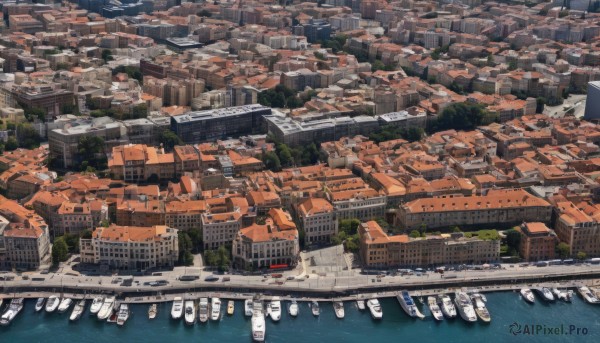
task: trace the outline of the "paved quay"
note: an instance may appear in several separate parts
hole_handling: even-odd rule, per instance
[[[91,297],[95,294],[115,294],[131,302],[153,302],[170,301],[175,295],[188,294],[192,297],[209,296],[220,296],[235,299],[243,299],[258,293],[268,296],[274,295],[288,297],[325,300],[335,298],[351,300],[375,294],[379,297],[394,296],[399,290],[406,289],[417,295],[425,295],[445,292],[457,289],[476,289],[484,292],[515,290],[527,285],[546,285],[550,287],[576,287],[581,285],[600,286],[600,265],[580,265],[537,267],[532,266],[522,267],[518,265],[503,265],[502,269],[472,270],[457,272],[447,272],[443,277],[439,274],[431,272],[422,275],[377,277],[376,275],[365,275],[353,269],[329,273],[306,273],[304,268],[285,272],[282,278],[275,279],[269,276],[218,275],[219,280],[211,282],[204,279],[213,273],[197,268],[179,268],[152,276],[92,276],[58,273],[50,274],[30,273],[21,276],[10,273],[0,274],[0,296],[7,297],[21,296],[34,298],[58,293],[76,298]],[[183,281],[178,278],[184,275],[193,275],[199,278],[193,281]],[[167,282],[163,287],[150,284],[159,281]],[[131,280],[131,286],[126,286],[121,283],[126,279]]]

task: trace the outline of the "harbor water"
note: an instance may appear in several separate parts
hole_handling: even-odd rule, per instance
[[[487,293],[487,305],[492,317],[492,322],[468,324],[460,317],[436,323],[422,303],[415,297],[415,301],[427,317],[423,320],[408,318],[395,298],[380,299],[383,310],[383,321],[373,321],[368,311],[359,311],[354,302],[345,302],[345,319],[336,319],[331,303],[321,303],[321,316],[313,317],[306,302],[300,302],[300,312],[297,318],[290,317],[287,312],[288,303],[284,301],[282,319],[277,324],[267,318],[266,342],[355,342],[359,343],[378,342],[465,342],[481,343],[504,342],[600,342],[600,305],[588,305],[577,295],[571,304],[562,302],[546,303],[537,298],[535,304],[529,304],[522,300],[517,292]],[[170,318],[171,303],[159,304],[157,319],[148,320],[148,305],[135,304],[131,306],[132,315],[123,327],[98,321],[95,317],[89,316],[89,300],[85,315],[77,322],[69,322],[68,318],[71,310],[63,314],[34,311],[35,300],[29,298],[21,312],[9,326],[0,328],[0,342],[21,343],[46,342],[197,342],[251,342],[251,324],[249,318],[244,317],[243,302],[237,300],[234,316],[227,316],[223,307],[221,321],[187,326],[183,320],[175,321]]]

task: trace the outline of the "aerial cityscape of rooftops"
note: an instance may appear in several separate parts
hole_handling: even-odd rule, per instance
[[[167,317],[197,326],[241,312],[252,325],[247,340],[269,341],[269,322],[320,313],[328,305],[340,320],[351,310],[370,312],[373,321],[385,321],[381,299],[394,297],[409,317],[424,319],[493,323],[486,292],[512,292],[526,302],[572,302],[578,296],[589,305],[568,305],[600,308],[600,0],[311,0],[242,0],[218,1],[144,0],[6,0],[0,1],[0,206],[0,325],[10,325],[22,310],[69,313],[72,322],[89,313],[122,327],[140,303],[146,304],[148,319]],[[510,322],[502,322],[506,336],[488,338],[506,342]],[[163,302],[170,303],[171,315],[158,312]],[[600,335],[600,325],[590,319],[589,329]]]

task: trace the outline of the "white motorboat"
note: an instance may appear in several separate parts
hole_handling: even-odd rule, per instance
[[[397,299],[403,309],[410,317],[423,319],[424,315],[419,311],[414,301],[407,291],[402,291],[401,293],[397,295]]]
[[[309,306],[311,309],[313,316],[319,316],[320,314],[320,309],[319,305],[317,301],[311,301],[313,302],[309,303]]]
[[[185,323],[189,325],[193,325],[195,323],[196,315],[196,309],[195,304],[193,300],[189,300],[185,301],[184,309],[185,313]]]
[[[440,321],[444,319],[444,316],[439,306],[435,297],[430,295],[427,299],[428,306],[435,320]]]
[[[199,302],[199,320],[202,324],[203,323],[207,322],[210,314],[209,311],[209,307],[208,298],[201,298]]]
[[[551,291],[547,288],[546,287],[542,287],[540,288],[534,288],[534,289],[542,299],[546,301],[551,302],[555,301],[555,298]]]
[[[119,310],[117,316],[117,325],[122,326],[123,326],[128,319],[130,315],[130,310],[127,303],[122,303],[119,308]]]
[[[535,301],[535,297],[533,293],[530,289],[526,288],[524,288],[520,290],[520,294],[524,300],[530,303],[534,303]]]
[[[450,296],[446,294],[444,295],[439,295],[438,298],[438,302],[443,314],[448,318],[455,318],[457,315],[456,307],[454,305]]]
[[[157,315],[158,310],[157,309],[157,304],[151,304],[148,311],[148,318],[151,319],[155,319]]]
[[[216,321],[220,319],[221,304],[221,300],[218,298],[215,297],[211,298],[211,306],[210,319],[214,321]]]
[[[100,320],[107,320],[112,314],[115,307],[116,298],[113,296],[104,299],[104,301],[100,309],[97,314],[97,318]]]
[[[586,302],[592,304],[596,304],[600,302],[597,297],[593,294],[589,288],[585,286],[583,286],[578,288],[578,290],[580,294]]]
[[[73,301],[69,298],[63,298],[60,303],[58,307],[58,311],[59,313],[63,313],[67,311],[71,305]]]
[[[566,302],[570,302],[571,301],[571,297],[569,295],[569,291],[565,289],[566,290],[561,290],[557,288],[553,288],[552,291],[556,299],[561,300]]]
[[[111,313],[106,321],[108,322],[106,323],[117,323],[118,319],[119,311],[120,307],[120,303],[119,303],[116,301],[115,300]]]
[[[245,316],[250,317],[251,317],[253,313],[253,309],[252,308],[253,304],[252,299],[246,299],[244,302],[244,310]]]
[[[333,306],[336,317],[336,318],[341,319],[343,319],[345,316],[344,305],[342,301],[334,301]]]
[[[289,304],[288,311],[288,312],[290,316],[295,317],[297,316],[299,312],[299,308],[298,304],[296,300],[291,300],[293,301]]]
[[[46,302],[45,310],[49,313],[54,312],[58,307],[60,303],[60,299],[58,296],[54,295],[51,295]]]
[[[82,299],[75,305],[69,319],[71,320],[69,321],[75,321],[79,320],[79,319],[84,312],[85,310],[86,299]]]
[[[364,311],[366,309],[365,302],[364,300],[358,300],[356,301],[357,305],[357,306],[360,311]]]
[[[22,309],[24,305],[24,298],[13,298],[8,306],[7,310],[4,313],[0,318],[0,325],[4,326],[10,324]]]
[[[281,318],[281,302],[279,298],[280,297],[273,297],[269,305],[271,321],[272,319],[274,322],[278,322]]]
[[[369,299],[366,304],[369,309],[370,312],[373,319],[382,319],[383,314],[382,309],[377,299]]]
[[[97,314],[100,310],[104,301],[104,298],[102,297],[97,297],[95,298],[94,298],[90,307],[90,314],[94,315],[98,315]]]
[[[478,317],[483,321],[487,323],[491,321],[491,317],[483,299],[482,295],[478,293],[475,293],[470,296],[474,305],[474,309]]]
[[[172,319],[173,319],[177,320],[181,318],[183,313],[183,309],[184,301],[182,297],[175,297],[173,302],[172,304],[171,315]]]
[[[233,300],[229,300],[227,306],[227,315],[233,315],[235,310],[235,302]]]
[[[455,303],[461,318],[468,322],[473,322],[477,321],[477,316],[473,307],[473,305],[469,297],[466,293],[462,292],[458,292],[455,296]]]
[[[253,314],[251,319],[252,329],[252,337],[254,341],[261,342],[265,341],[266,331],[265,318],[262,301],[257,300],[253,302]]]
[[[35,305],[35,310],[36,312],[40,312],[43,308],[44,310],[44,306],[46,299],[44,298],[38,298]],[[0,305],[1,307],[1,303],[0,301]]]

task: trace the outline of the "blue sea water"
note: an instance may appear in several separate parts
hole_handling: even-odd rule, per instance
[[[408,342],[412,343],[431,342],[489,343],[496,342],[600,342],[600,305],[588,305],[577,296],[571,304],[561,302],[546,304],[539,299],[532,305],[521,300],[517,292],[487,293],[487,305],[492,317],[492,322],[488,324],[480,323],[468,324],[459,318],[436,323],[426,308],[416,301],[428,317],[424,320],[409,318],[395,299],[380,299],[384,315],[381,321],[372,320],[368,311],[359,312],[354,302],[345,302],[345,318],[336,320],[331,303],[322,303],[320,318],[313,317],[306,303],[301,303],[299,317],[291,318],[287,313],[287,304],[283,307],[285,311],[280,322],[274,323],[267,318],[267,333],[266,342],[358,342],[362,343],[377,342]],[[236,310],[233,316],[224,315],[221,321],[186,326],[184,322],[170,319],[170,303],[160,304],[158,317],[152,321],[147,318],[148,305],[132,305],[133,314],[123,328],[100,321],[86,313],[78,322],[68,322],[69,313],[34,313],[34,300],[28,300],[19,316],[7,327],[0,327],[0,342],[21,343],[46,342],[179,342],[251,342],[251,321],[243,315],[243,302],[236,302]],[[579,333],[568,334],[572,326],[579,328]],[[514,333],[520,326],[520,333],[511,334],[511,324]],[[557,332],[548,332],[549,328]]]

